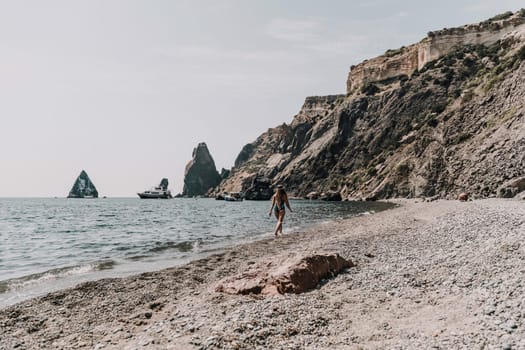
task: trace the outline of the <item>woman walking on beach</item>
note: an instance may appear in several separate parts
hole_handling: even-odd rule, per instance
[[[273,210],[278,221],[277,222],[275,230],[275,236],[278,236],[278,232],[282,234],[282,227],[285,214],[285,206],[292,212],[288,199],[287,195],[282,185],[278,185],[276,192],[272,197],[272,204],[269,212],[269,216],[271,216]]]

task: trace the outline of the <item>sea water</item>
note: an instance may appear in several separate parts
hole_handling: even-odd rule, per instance
[[[274,216],[268,217],[270,201],[254,201],[228,202],[202,198],[193,199],[145,200],[130,198],[110,199],[0,199],[0,308],[29,298],[72,286],[80,282],[107,277],[118,277],[178,265],[210,254],[235,244],[271,237],[276,221]],[[331,202],[291,200],[293,213],[287,212],[283,232],[287,234],[322,223],[386,209],[392,206],[388,203],[354,202]]]

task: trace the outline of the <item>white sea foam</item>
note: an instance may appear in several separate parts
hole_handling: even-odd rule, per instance
[[[54,269],[40,273],[30,275],[5,281],[3,281],[4,288],[4,292],[12,292],[25,289],[30,288],[43,284],[51,283],[55,280],[63,278],[88,274],[100,270],[110,269],[115,263],[115,262],[111,260],[101,261],[101,262],[82,265],[66,267]]]

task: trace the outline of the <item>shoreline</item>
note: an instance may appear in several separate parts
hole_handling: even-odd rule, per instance
[[[145,248],[136,250],[133,255],[119,254],[121,247],[130,248],[125,244],[119,245],[118,240],[110,242],[114,245],[115,254],[108,253],[94,256],[95,260],[81,259],[76,258],[63,260],[53,266],[49,261],[44,261],[46,268],[37,268],[31,273],[25,270],[23,275],[17,275],[16,270],[10,271],[8,263],[4,272],[12,274],[11,278],[0,280],[0,310],[9,306],[54,292],[73,287],[81,283],[107,278],[121,278],[183,265],[195,260],[202,259],[235,246],[273,237],[274,218],[263,215],[264,220],[255,220],[248,224],[241,225],[245,228],[239,236],[240,231],[235,231],[221,239],[220,229],[218,236],[210,235],[217,238],[208,239],[205,234],[182,233],[176,232],[176,238],[166,237],[170,234],[163,234],[156,244],[151,244],[152,239],[144,244]],[[377,212],[391,205],[382,202],[375,205],[364,203],[359,203],[349,206],[345,203],[336,207],[340,208],[330,217],[325,217],[321,214],[319,218],[313,219],[306,217],[302,210],[285,221],[285,234],[303,230],[309,226],[299,218],[305,218],[307,222],[312,221],[312,225],[319,225],[327,221],[331,221],[340,214],[349,217],[356,216],[356,212],[367,211]],[[108,226],[116,236],[127,230],[112,228],[119,226],[112,222],[106,220],[103,224]],[[227,228],[233,228],[234,220],[226,220],[223,227],[222,232],[230,232]],[[312,209],[307,209],[312,201],[302,201],[297,204],[304,207],[306,213],[312,213]],[[205,199],[213,204],[221,204],[211,199]],[[37,267],[39,260],[30,260]],[[323,212],[321,207],[314,210]],[[265,233],[262,229],[268,229]],[[141,202],[137,197],[136,201]],[[84,240],[84,244],[89,243]],[[169,231],[160,229],[164,232]]]
[[[392,200],[402,206],[370,215],[364,215],[320,225],[275,239],[271,238],[226,248],[223,252],[179,266],[129,277],[102,279],[26,301],[0,310],[0,349],[21,348],[134,348],[138,346],[157,349],[273,348],[331,348],[338,349],[399,347],[404,348],[438,347],[457,348],[464,346],[525,346],[519,342],[524,334],[521,317],[513,314],[513,303],[521,302],[521,294],[506,296],[507,290],[524,291],[519,278],[525,250],[519,243],[525,230],[523,202],[490,199],[464,203],[442,200],[429,203],[413,200]],[[280,257],[322,251],[336,252],[356,263],[357,267],[328,281],[313,291],[302,294],[271,297],[227,295],[214,291],[214,285],[222,278],[233,275],[255,263]],[[501,292],[506,298],[490,297],[494,287]],[[516,308],[525,312],[525,300]],[[503,320],[494,326],[496,316]],[[499,283],[503,272],[507,278]],[[494,265],[496,256],[502,261]]]

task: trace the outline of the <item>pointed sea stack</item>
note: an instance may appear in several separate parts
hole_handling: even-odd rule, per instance
[[[197,147],[193,149],[192,160],[186,165],[185,172],[183,194],[183,196],[194,196],[205,195],[208,191],[210,189],[218,185],[221,179],[220,175],[217,170],[213,159],[210,154],[206,144],[204,143],[199,143]]]
[[[96,188],[85,171],[83,169],[80,174],[77,178],[67,198],[98,198],[98,192]]]
[[[161,181],[159,186],[162,190],[167,191],[168,189],[169,182],[167,178],[163,178]]]

